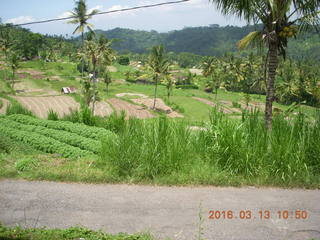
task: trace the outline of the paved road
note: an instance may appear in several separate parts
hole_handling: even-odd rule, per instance
[[[288,239],[293,240],[320,239],[320,190],[295,190],[243,188],[191,187],[162,187],[127,185],[98,185],[48,182],[35,182],[8,180],[2,180],[0,184],[0,222],[9,225],[17,225],[32,227],[46,226],[50,228],[63,228],[78,225],[84,226],[94,229],[102,229],[112,233],[125,232],[132,233],[142,231],[149,231],[162,239],[169,237],[176,239],[195,239],[199,228],[199,213],[202,208],[204,235],[205,239],[226,240],[245,240]],[[223,219],[223,216],[215,220],[208,218],[211,209],[233,211],[234,219]],[[293,219],[290,212],[298,210],[307,210],[307,219]],[[260,220],[259,210],[268,210],[272,213],[270,219]],[[240,218],[241,210],[251,210],[252,218],[245,220]],[[289,219],[279,219],[277,211],[289,210]],[[249,217],[249,213],[241,212],[241,217]],[[282,212],[285,218],[286,212]]]

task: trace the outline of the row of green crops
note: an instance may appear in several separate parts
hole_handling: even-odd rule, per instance
[[[100,151],[101,146],[100,145],[100,141],[95,140],[83,137],[76,134],[67,132],[65,131],[46,128],[41,126],[29,125],[22,124],[5,118],[0,119],[0,124],[4,125],[11,128],[22,130],[29,132],[33,132],[38,133],[45,136],[50,137],[59,141],[73,146],[78,147],[84,150],[90,151],[94,153],[99,153]]]
[[[8,126],[0,123],[0,132],[9,137],[16,140],[21,141],[41,151],[49,153],[58,153],[67,158],[74,158],[91,155],[92,153],[81,149],[77,147],[71,146],[49,137],[44,136],[37,133],[20,130]]]
[[[74,123],[69,122],[65,121],[56,121],[39,119],[29,116],[17,114],[16,115],[12,115],[8,116],[9,119],[23,124],[31,125],[40,126],[52,129],[67,131],[68,132],[77,134],[83,137],[99,140],[103,137],[114,136],[114,134],[108,130],[104,129],[105,128],[94,127],[88,126],[84,124]]]

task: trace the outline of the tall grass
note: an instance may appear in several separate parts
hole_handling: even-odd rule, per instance
[[[320,182],[320,112],[316,114],[315,120],[307,119],[303,114],[288,120],[281,116],[274,118],[272,134],[268,134],[264,126],[264,121],[257,112],[245,113],[242,120],[233,120],[217,111],[212,111],[210,118],[210,122],[206,124],[206,130],[190,130],[188,122],[169,120],[163,117],[152,121],[144,121],[132,119],[122,126],[122,131],[118,131],[119,139],[104,139],[103,144],[100,164],[110,166],[116,175],[124,179],[128,179],[177,183],[239,184],[302,185],[310,185]]]
[[[34,114],[29,110],[25,108],[19,103],[16,101],[11,101],[11,102],[7,108],[6,111],[6,115],[19,114],[27,115],[32,116],[34,116]]]

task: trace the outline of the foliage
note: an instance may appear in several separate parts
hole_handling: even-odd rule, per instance
[[[6,110],[6,115],[19,114],[20,114],[26,115],[33,116],[33,113],[29,110],[25,108],[19,103],[16,101],[12,101],[9,105]]]
[[[72,240],[76,239],[97,240],[150,240],[155,239],[151,235],[147,234],[132,234],[130,235],[122,233],[115,235],[108,234],[101,231],[93,231],[86,228],[73,227],[66,229],[50,229],[40,228],[38,229],[34,228],[30,228],[26,229],[21,227],[10,228],[0,224],[0,239],[11,240],[17,239],[22,240],[44,240],[42,239],[51,240]]]
[[[36,166],[37,165],[37,161],[35,159],[29,158],[22,158],[24,159],[20,159],[15,163],[15,167],[18,171],[22,172],[32,170],[32,168]]]
[[[293,119],[287,120],[281,115],[274,119],[274,126],[272,134],[268,138],[268,133],[264,126],[264,122],[256,112],[245,113],[242,122],[229,119],[221,113],[215,111],[211,114],[210,123],[204,125],[204,130],[190,130],[186,122],[177,122],[162,118],[149,122],[134,120],[129,120],[116,140],[106,138],[102,144],[101,164],[111,165],[115,174],[124,179],[130,178],[148,180],[166,178],[177,176],[188,176],[186,182],[192,182],[192,175],[196,178],[195,182],[210,181],[210,172],[224,174],[226,178],[241,177],[253,182],[275,183],[279,184],[310,183],[311,179],[318,175],[320,167],[320,154],[318,146],[320,130],[319,126],[320,117],[319,112],[316,116],[316,122],[309,121],[304,115],[299,115]],[[200,172],[198,176],[193,175],[195,168]]]
[[[227,52],[237,53],[236,43],[249,33],[261,29],[261,25],[255,26],[249,25],[241,27],[235,26],[221,26],[214,24],[210,26],[194,27],[187,27],[181,30],[173,31],[166,33],[159,33],[155,31],[143,31],[119,28],[106,31],[97,30],[96,32],[104,35],[111,39],[116,39],[113,42],[113,48],[121,53],[129,52],[143,54],[147,53],[153,46],[158,45],[162,43],[168,51],[168,56],[171,61],[177,61],[181,67],[190,67],[197,66],[201,60],[201,56],[222,56]],[[311,30],[307,33],[290,39],[288,43],[288,56],[297,59],[304,57],[320,60],[320,46],[319,48],[320,36],[316,31]],[[145,56],[140,56],[139,60],[145,62],[147,57]]]
[[[130,64],[130,60],[128,56],[123,56],[123,55],[119,57],[118,62],[120,65],[125,65],[126,66]]]
[[[30,145],[36,149],[49,153],[58,153],[65,157],[75,158],[83,156],[87,156],[91,154],[87,151],[81,150],[80,148],[74,147],[49,137],[46,137],[42,135],[37,133],[20,130],[15,129],[8,126],[1,125],[0,126],[0,131],[5,135],[11,138],[22,142]]]
[[[59,118],[58,114],[51,109],[49,109],[48,114],[48,115],[47,119],[50,120],[56,121],[60,119]]]
[[[5,119],[0,119],[0,123],[10,128],[21,130],[29,132],[37,133],[43,136],[49,137],[72,146],[78,147],[84,150],[86,150],[94,153],[98,153],[100,150],[100,144],[98,141],[88,138],[83,137],[76,134],[61,130],[57,130],[39,126],[22,124],[17,122]]]
[[[40,126],[52,129],[67,131],[68,132],[77,134],[84,137],[89,138],[96,140],[100,140],[102,136],[113,135],[111,132],[103,128],[95,127],[91,127],[83,124],[64,121],[56,121],[37,119],[32,117],[16,114],[18,115],[12,115],[8,117],[8,119],[24,124],[31,125]]]

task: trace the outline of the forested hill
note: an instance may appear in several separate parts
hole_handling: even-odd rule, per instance
[[[117,28],[107,31],[97,30],[98,33],[102,33],[110,39],[117,39],[112,46],[121,53],[129,52],[142,53],[146,52],[153,46],[162,43],[165,45],[167,51],[180,52],[189,52],[202,55],[213,55],[218,56],[222,55],[226,52],[237,51],[236,43],[250,32],[257,28],[253,26],[245,26],[243,27],[211,25],[206,27],[188,27],[181,30],[172,31],[167,33],[159,33],[155,31],[143,31],[127,29]],[[289,48],[289,52],[296,57],[304,55],[310,57],[314,57],[319,59],[320,53],[320,34],[312,33],[295,40],[290,40]]]

